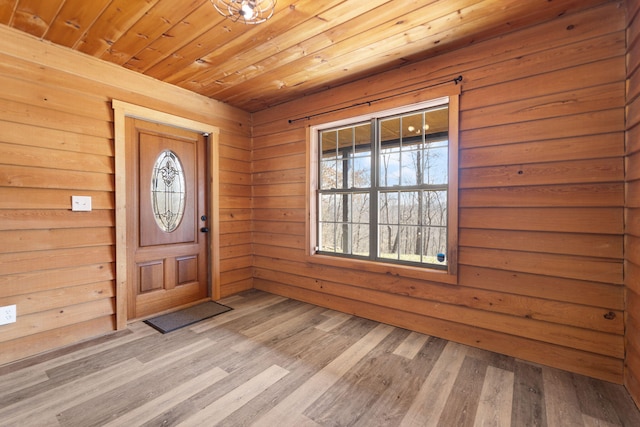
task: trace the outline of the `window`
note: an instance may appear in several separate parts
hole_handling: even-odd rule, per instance
[[[170,150],[166,150],[161,153],[154,163],[150,188],[151,188],[151,204],[156,223],[161,230],[167,233],[173,232],[180,224],[184,214],[186,199],[186,184],[182,164],[177,154]]]
[[[311,130],[316,145],[317,167],[315,239],[315,254],[425,267],[448,271],[451,267],[451,254],[456,254],[457,222],[457,206],[457,135],[452,136],[451,127],[457,132],[457,119],[452,127],[450,122],[457,112],[452,109],[449,97],[399,110],[384,112],[372,116],[315,127]]]

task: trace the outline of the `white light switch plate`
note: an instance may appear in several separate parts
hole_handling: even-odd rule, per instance
[[[11,305],[7,306],[0,307],[0,325],[4,325],[16,322],[16,305]]]
[[[72,196],[72,211],[92,211],[92,200],[91,196]]]

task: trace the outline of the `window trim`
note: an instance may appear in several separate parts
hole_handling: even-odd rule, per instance
[[[329,122],[307,126],[307,163],[306,232],[306,244],[305,256],[308,263],[355,269],[372,272],[452,284],[457,284],[458,256],[458,192],[459,114],[459,89],[445,96],[438,96],[422,102],[387,109],[375,110],[361,115],[343,118]],[[317,200],[319,159],[318,158],[319,131],[327,129],[369,120],[376,117],[388,116],[436,106],[444,103],[449,103],[449,162],[448,203],[447,250],[448,264],[446,269],[437,269],[426,266],[418,266],[329,255],[316,253],[317,241]]]

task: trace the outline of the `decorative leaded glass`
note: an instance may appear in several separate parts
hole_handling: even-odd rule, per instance
[[[179,225],[184,214],[186,198],[186,187],[183,167],[177,155],[168,149],[160,153],[154,164],[151,180],[151,202],[155,220],[160,229],[168,233],[173,232]]]

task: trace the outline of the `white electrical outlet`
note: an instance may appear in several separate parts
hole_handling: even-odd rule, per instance
[[[7,306],[0,307],[0,325],[4,325],[16,322],[16,305],[11,305]]]

